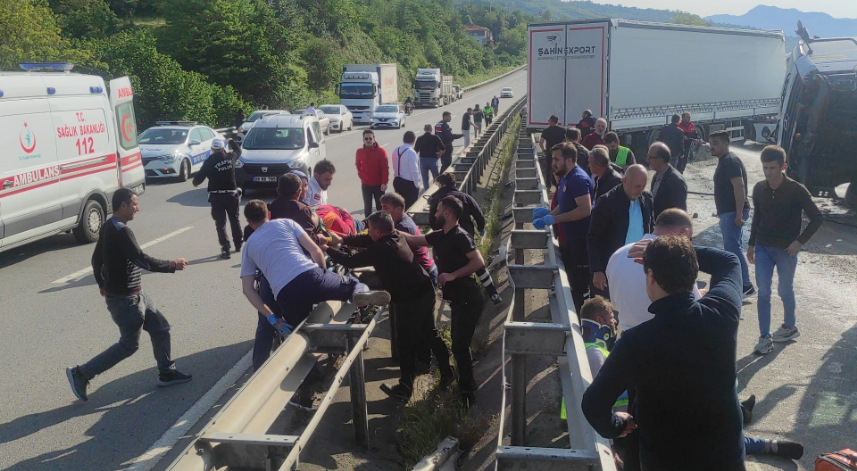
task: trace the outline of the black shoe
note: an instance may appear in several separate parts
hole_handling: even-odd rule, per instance
[[[240,242],[236,242],[235,245],[235,252],[237,253],[241,252],[241,250],[243,245],[244,244]]]
[[[757,292],[755,288],[752,284],[750,284],[743,287],[743,298],[745,299],[750,297],[756,294]]]
[[[756,401],[756,395],[752,395],[746,400],[741,403],[741,407],[743,415],[743,423],[748,424],[752,421],[753,415],[753,411]]]
[[[229,259],[231,258],[230,251],[230,247],[226,246],[222,248],[220,258],[223,259]]]
[[[399,383],[392,385],[385,383],[380,386],[381,390],[391,397],[405,402],[409,401],[412,393],[411,389],[404,385]]]
[[[66,374],[73,392],[77,398],[83,401],[88,401],[86,390],[89,382],[80,372],[78,366],[66,369]]]
[[[498,305],[502,303],[503,301],[502,297],[498,294],[500,293],[493,293],[490,298],[494,304],[494,305]]]
[[[188,382],[192,380],[192,375],[182,373],[174,369],[171,373],[167,374],[160,374],[157,383],[158,387],[166,387],[184,383]]]
[[[415,371],[417,375],[422,375],[427,374],[431,372],[431,361],[422,361],[418,360],[415,367]]]
[[[793,460],[798,460],[804,455],[804,447],[800,443],[788,441],[772,440],[771,443],[771,454]]]
[[[444,391],[448,389],[452,385],[454,378],[453,373],[451,372],[447,374],[442,373],[437,387],[439,390]]]

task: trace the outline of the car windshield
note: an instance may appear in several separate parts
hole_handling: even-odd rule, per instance
[[[305,140],[302,128],[261,128],[255,127],[250,130],[243,143],[243,148],[249,150],[293,150],[303,148]]]
[[[188,133],[188,129],[176,129],[150,128],[143,132],[139,137],[139,144],[158,145],[171,145],[185,143]]]
[[[254,122],[260,119],[265,116],[272,114],[271,112],[267,111],[257,111],[253,113],[247,118],[246,122]]]
[[[509,92],[513,90],[510,88],[503,88],[502,91],[504,91]]]
[[[374,96],[374,89],[372,84],[366,83],[346,83],[341,83],[340,97],[345,99],[366,98],[370,98]]]
[[[323,106],[320,108],[324,113],[329,114],[340,114],[340,108],[337,106]]]
[[[398,111],[398,107],[394,106],[379,106],[375,108],[375,112],[378,113],[397,113]]]
[[[434,89],[438,87],[437,82],[433,79],[416,79],[415,82],[415,88],[420,89]]]

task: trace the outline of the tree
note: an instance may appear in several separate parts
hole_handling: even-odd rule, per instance
[[[119,19],[104,0],[50,0],[50,6],[57,15],[59,20],[59,24],[65,35],[74,38],[97,38],[102,39],[118,31],[120,24]]]
[[[697,26],[706,26],[710,27],[711,24],[697,15],[689,13],[683,12],[679,12],[668,22],[677,24]]]

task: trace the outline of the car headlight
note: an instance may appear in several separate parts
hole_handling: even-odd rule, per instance
[[[288,161],[288,166],[293,169],[300,168],[303,166],[302,158],[297,158],[293,160],[289,162]]]
[[[175,154],[171,154],[165,155],[160,158],[163,162],[168,163],[172,163],[176,161],[179,157],[179,154],[173,153]]]
[[[239,169],[237,168],[242,168],[244,165],[244,161],[239,158],[234,164],[234,168]]]

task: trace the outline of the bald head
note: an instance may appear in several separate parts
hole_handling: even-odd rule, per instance
[[[686,212],[678,208],[670,208],[661,212],[656,221],[653,234],[656,236],[682,235],[691,239],[693,235],[693,225],[691,216]]]
[[[645,167],[639,164],[629,166],[626,170],[623,180],[623,188],[630,201],[639,197],[644,191],[647,183],[648,175]]]

